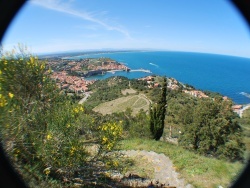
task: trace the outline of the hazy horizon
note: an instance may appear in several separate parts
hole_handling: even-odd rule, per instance
[[[185,1],[159,0],[156,2],[151,0],[137,1],[106,1],[94,0],[90,1],[68,0],[30,0],[25,4],[9,27],[3,39],[3,47],[7,50],[9,50],[19,43],[27,45],[31,52],[37,54],[46,54],[68,52],[86,51],[119,50],[139,50],[168,51],[177,51],[218,54],[250,58],[250,41],[249,28],[236,8],[227,0],[221,0],[201,1],[193,0]]]

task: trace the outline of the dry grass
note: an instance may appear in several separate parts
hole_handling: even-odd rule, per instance
[[[99,105],[93,109],[96,112],[98,112],[104,115],[113,113],[117,112],[121,112],[127,110],[125,109],[130,108],[133,110],[132,114],[134,115],[140,111],[138,110],[144,109],[142,110],[147,111],[149,107],[150,101],[144,96],[146,95],[138,94],[140,95],[135,95],[131,96],[123,97],[107,102],[103,103]]]

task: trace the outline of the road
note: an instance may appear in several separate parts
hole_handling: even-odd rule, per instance
[[[84,98],[83,98],[77,103],[80,104],[81,104],[87,100],[87,99],[90,95],[90,93],[86,92]]]

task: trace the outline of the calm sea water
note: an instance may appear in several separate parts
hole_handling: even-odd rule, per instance
[[[197,89],[214,91],[214,92],[218,92],[231,98],[236,104],[245,104],[250,103],[250,58],[245,58],[221,55],[197,53],[181,52],[150,52],[122,52],[86,55],[73,57],[73,59],[87,58],[94,57],[92,58],[103,57],[109,57],[117,61],[125,64],[132,69],[139,69],[141,68],[151,70],[151,74],[164,75],[168,77],[172,77],[183,83],[186,83],[192,85]],[[109,73],[92,77],[89,79],[104,79],[116,75],[125,76],[129,78],[138,78],[150,75],[150,73],[138,72],[116,72],[115,74]]]

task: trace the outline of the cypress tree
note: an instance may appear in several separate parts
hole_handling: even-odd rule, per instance
[[[166,77],[164,77],[163,85],[160,99],[158,103],[154,106],[150,106],[150,130],[154,140],[159,140],[163,133],[164,128],[164,124],[166,109],[166,96],[167,84]]]

